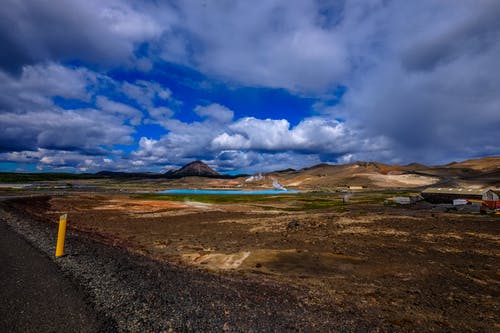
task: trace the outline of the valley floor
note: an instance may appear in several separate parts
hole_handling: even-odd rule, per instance
[[[101,252],[131,258],[118,273],[105,273],[126,284],[136,298],[127,302],[139,302],[144,309],[158,305],[179,306],[170,320],[167,313],[158,315],[163,328],[185,329],[183,322],[193,330],[201,327],[245,331],[264,331],[268,329],[354,331],[378,330],[391,331],[492,331],[500,329],[500,219],[496,216],[432,212],[426,207],[387,207],[382,204],[386,194],[375,193],[361,194],[345,203],[336,194],[302,194],[297,196],[236,198],[230,200],[214,197],[197,199],[182,197],[164,197],[109,194],[74,193],[61,196],[46,196],[10,201],[5,209],[9,215],[26,217],[21,231],[29,230],[31,221],[39,228],[55,229],[58,215],[68,212],[70,229],[74,238],[68,241],[70,254],[65,260],[76,262],[91,255],[99,257]],[[152,289],[137,282],[141,275]],[[186,294],[177,291],[180,283]],[[85,283],[89,276],[77,277]],[[77,250],[70,249],[74,240]],[[188,300],[192,306],[183,303],[182,299]]]

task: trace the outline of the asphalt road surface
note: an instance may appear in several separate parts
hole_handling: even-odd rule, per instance
[[[0,332],[92,332],[109,331],[111,327],[105,327],[105,323],[86,301],[84,293],[58,270],[57,266],[48,258],[40,253],[2,221],[0,222]]]

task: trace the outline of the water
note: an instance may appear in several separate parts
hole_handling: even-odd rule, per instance
[[[172,190],[168,190],[157,192],[159,194],[185,195],[246,195],[266,195],[289,194],[295,194],[299,192],[295,190],[210,190],[188,189],[174,189]]]

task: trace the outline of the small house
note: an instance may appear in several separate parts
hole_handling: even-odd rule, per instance
[[[393,197],[386,200],[387,203],[391,202],[394,203],[401,205],[407,205],[415,203],[420,200],[423,199],[419,196],[395,196],[397,197]]]
[[[404,205],[411,204],[412,202],[410,197],[404,197],[399,196],[391,198],[393,202],[398,203],[396,204]]]

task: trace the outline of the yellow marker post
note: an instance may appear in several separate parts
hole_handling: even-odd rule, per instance
[[[64,246],[66,229],[67,219],[67,214],[65,214],[60,216],[59,227],[58,232],[58,236],[55,255],[57,257],[61,257],[64,253]]]

